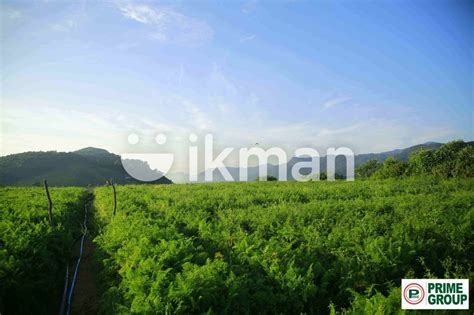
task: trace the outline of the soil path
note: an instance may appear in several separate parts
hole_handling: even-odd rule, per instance
[[[71,315],[80,314],[89,314],[93,315],[98,313],[98,306],[99,298],[96,273],[97,273],[97,265],[94,259],[93,254],[95,246],[90,239],[90,235],[88,233],[84,241],[83,253],[74,291],[71,310]]]
[[[93,214],[93,192],[89,189],[89,195],[86,201],[86,206],[88,210],[86,223],[88,230],[84,239],[83,251],[74,289],[70,310],[70,314],[75,315],[83,315],[81,314],[93,315],[98,313],[99,298],[98,277],[99,265],[94,256],[95,249],[95,245],[92,241],[91,230],[89,229],[93,228],[92,220]],[[80,252],[80,241],[75,244],[73,251],[78,256]],[[72,279],[74,271],[74,268],[70,268],[70,279]],[[75,268],[75,259],[73,265]]]

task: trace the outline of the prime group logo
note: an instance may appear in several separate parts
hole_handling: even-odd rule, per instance
[[[401,292],[401,309],[469,309],[469,279],[402,279]]]
[[[423,288],[420,284],[416,283],[411,283],[406,286],[403,293],[403,299],[408,303],[414,305],[418,304],[422,302],[425,296],[425,292]]]

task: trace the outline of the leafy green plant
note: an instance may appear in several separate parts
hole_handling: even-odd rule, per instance
[[[117,215],[112,217],[112,195],[109,186],[95,189],[95,205],[100,232],[94,242],[104,254],[103,261],[108,289],[102,301],[105,313],[245,313],[300,313],[317,314],[330,312],[330,306],[338,312],[390,314],[399,312],[399,299],[396,289],[403,277],[423,277],[427,274],[441,278],[448,274],[466,278],[473,277],[470,253],[474,251],[472,228],[474,213],[474,179],[433,180],[429,178],[407,177],[402,180],[339,182],[309,182],[231,183],[155,186],[117,186]]]
[[[35,187],[33,188],[0,188],[0,314],[52,314],[58,311],[61,299],[65,273],[65,266],[70,257],[70,250],[75,238],[79,235],[85,189],[77,188],[50,188],[51,196],[53,200],[53,218],[56,225],[52,228],[48,219],[48,204],[43,188]]]
[[[359,178],[366,178],[370,177],[382,167],[382,163],[376,160],[370,160],[356,169],[356,176]]]
[[[453,141],[443,145],[439,149],[433,150],[429,150],[422,148],[410,154],[407,161],[396,160],[392,157],[387,158],[382,164],[374,160],[370,160],[356,169],[356,173],[359,178],[375,178],[379,179],[396,178],[404,176],[433,176],[439,178],[450,178],[454,177],[459,178],[474,177],[474,147],[460,140],[458,141]]]

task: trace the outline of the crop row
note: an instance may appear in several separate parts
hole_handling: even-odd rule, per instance
[[[101,253],[106,274],[104,279],[107,290],[103,297],[102,308],[106,313],[276,313],[327,313],[331,311],[374,312],[381,309],[387,313],[400,310],[399,279],[410,277],[472,277],[472,269],[474,201],[474,179],[444,181],[429,179],[410,178],[402,180],[311,183],[280,182],[234,183],[158,186],[119,186],[117,190],[117,215],[112,215],[112,196],[110,187],[97,188],[95,202],[96,216],[100,230],[95,241]]]
[[[71,247],[80,231],[80,219],[83,214],[83,199],[85,190],[81,188],[50,188],[53,202],[53,217],[55,225],[51,227],[48,217],[48,203],[44,190],[38,187],[31,188],[0,188],[0,314],[52,314],[57,313],[64,283],[65,266],[70,258]]]

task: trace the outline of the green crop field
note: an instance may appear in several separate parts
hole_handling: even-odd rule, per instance
[[[64,283],[65,266],[70,258],[70,248],[80,232],[80,227],[78,223],[83,215],[83,201],[86,189],[78,188],[50,188],[53,201],[53,219],[56,227],[51,228],[48,216],[48,202],[43,188],[35,188],[0,188],[0,311],[5,314],[55,314],[58,310]]]
[[[96,248],[95,259],[101,262],[102,271],[97,276],[101,291],[98,303],[103,314],[269,313],[301,314],[343,313],[360,314],[394,314],[400,312],[400,278],[473,278],[474,179],[456,179],[446,180],[412,177],[392,180],[364,180],[353,182],[271,182],[171,185],[117,186],[117,213],[114,217],[112,187],[99,187],[94,190],[93,235]],[[6,314],[51,314],[57,312],[61,298],[66,263],[75,261],[71,250],[80,234],[86,191],[80,188],[52,188],[54,228],[49,224],[47,200],[43,188],[0,188],[0,308]]]
[[[103,284],[105,289],[101,304],[102,310],[109,314],[150,313],[220,313],[310,313],[347,312],[355,314],[391,314],[400,312],[400,278],[472,278],[474,243],[472,228],[474,217],[474,179],[445,180],[406,178],[397,180],[342,182],[269,182],[117,187],[117,215],[112,215],[113,201],[111,187],[96,188],[94,204],[98,234],[95,241],[104,266]]]

